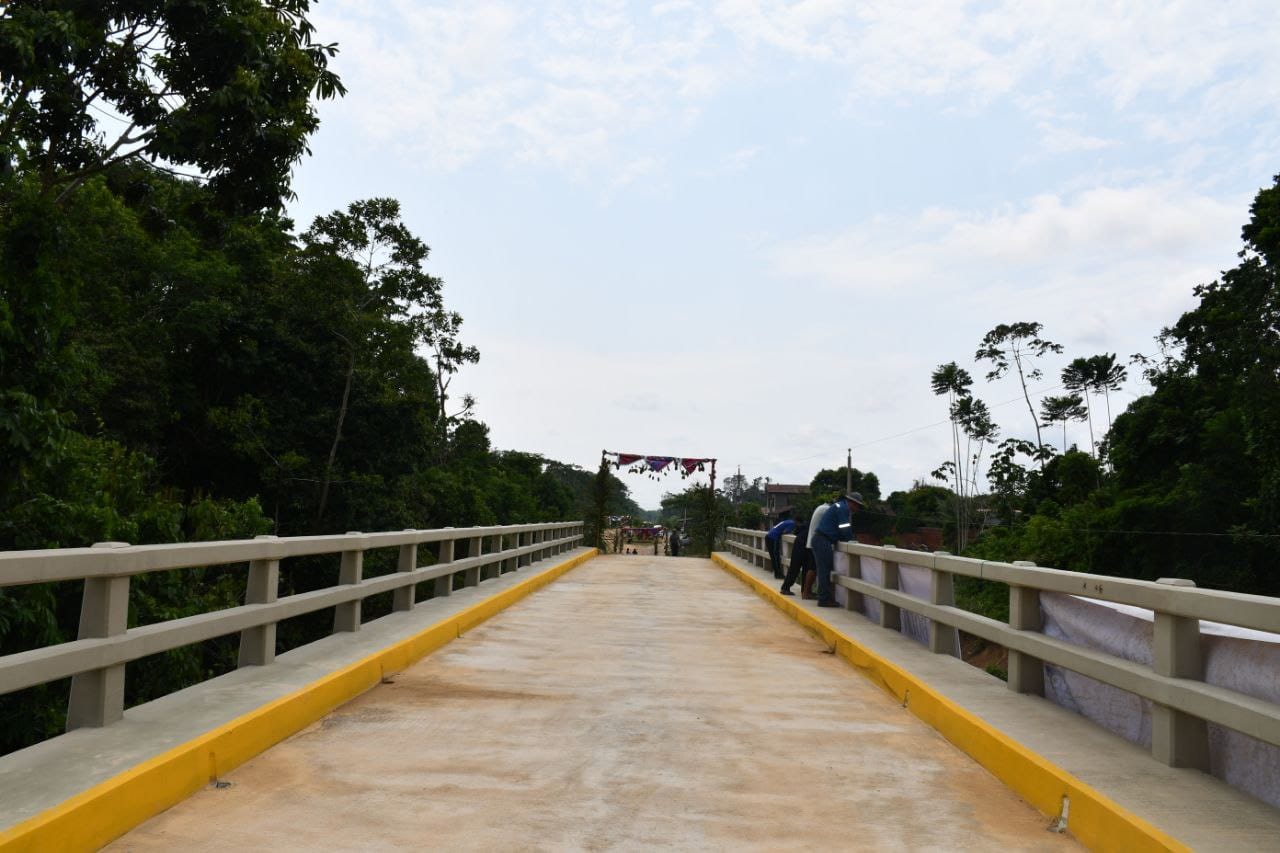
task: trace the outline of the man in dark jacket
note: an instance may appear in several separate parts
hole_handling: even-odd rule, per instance
[[[781,595],[794,596],[791,587],[803,573],[813,571],[813,560],[812,553],[807,545],[809,527],[806,519],[801,518],[797,520],[794,532],[795,536],[787,572],[780,589]]]
[[[851,522],[852,513],[866,506],[859,492],[850,492],[837,499],[822,517],[813,536],[812,548],[816,567],[819,607],[839,607],[833,595],[831,576],[834,569],[834,550],[837,542],[853,541],[854,537]]]

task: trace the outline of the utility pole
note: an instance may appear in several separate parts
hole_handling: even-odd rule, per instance
[[[851,448],[848,448],[847,453],[846,476],[846,494],[852,492],[852,473]]]

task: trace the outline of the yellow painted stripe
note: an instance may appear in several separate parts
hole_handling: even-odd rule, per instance
[[[506,589],[392,645],[107,780],[46,811],[0,833],[0,851],[65,851],[96,850],[148,819],[178,803],[213,780],[316,721],[378,683],[387,674],[401,670],[599,553],[594,548]]]
[[[841,630],[721,555],[715,554],[712,559],[794,620],[817,635],[860,672],[901,701],[913,714],[925,721],[1047,817],[1057,817],[1064,794],[1070,801],[1068,832],[1091,849],[1102,851],[1128,851],[1151,850],[1186,851],[1190,849],[1063,769],[1050,762],[930,687],[927,683],[861,645]]]

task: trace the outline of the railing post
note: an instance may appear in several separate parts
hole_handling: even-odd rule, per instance
[[[901,629],[901,613],[899,607],[882,600],[880,604],[880,627],[888,628],[896,631]],[[881,586],[885,589],[897,591],[899,584],[899,565],[897,561],[887,560],[882,560],[883,570]]]
[[[335,607],[334,622],[334,633],[360,631],[362,600],[357,600],[340,604]],[[363,566],[363,550],[342,551],[339,578],[339,585],[352,585],[359,584],[362,578]],[[346,536],[361,536],[361,531],[349,531]]]
[[[1209,773],[1208,727],[1204,720],[1153,701],[1152,706],[1152,755],[1158,760],[1170,766],[1194,768]],[[1157,610],[1154,615],[1153,646],[1153,669],[1157,674],[1172,678],[1203,679],[1203,663],[1198,619],[1165,613]],[[1157,583],[1178,587],[1195,587],[1194,582],[1186,579],[1162,578]]]
[[[453,572],[434,578],[433,593],[435,597],[451,596],[453,589]],[[453,539],[440,541],[437,565],[443,565],[453,562],[455,555],[455,543]]]
[[[491,554],[500,555],[506,550],[506,537],[502,534],[498,534],[490,538]],[[493,577],[500,578],[504,572],[509,570],[507,566],[507,559],[501,558],[494,561],[491,567]]]
[[[1007,685],[1009,689],[1018,693],[1044,695],[1044,665],[1042,660],[1022,652],[1010,649],[1008,653],[1007,670]],[[1009,624],[1012,629],[1026,631],[1041,631],[1043,627],[1040,605],[1040,591],[1036,588],[1010,584],[1009,589]],[[1030,561],[1013,561],[1014,566],[1035,567],[1035,563]]]
[[[125,664],[119,664],[73,675],[66,721],[66,731],[84,727],[103,727],[122,718],[124,707]],[[85,578],[78,632],[78,639],[95,639],[121,635],[127,631],[130,576]],[[91,547],[107,550],[128,547],[126,542],[99,542]]]
[[[846,587],[845,592],[846,601],[845,610],[863,613],[863,594]],[[848,557],[850,578],[862,579],[861,555],[850,553]]]
[[[393,590],[393,612],[400,612],[413,610],[415,603],[416,591],[414,583]],[[400,546],[397,565],[397,572],[413,572],[417,567],[417,543]],[[405,532],[417,532],[413,529],[406,529]]]
[[[473,587],[478,586],[481,580],[481,567],[477,564],[465,570],[463,585],[466,587]],[[473,557],[478,559],[482,553],[482,537],[473,537],[468,540],[468,556]]]
[[[241,632],[238,659],[238,667],[267,665],[275,661],[277,625],[273,623],[247,629]],[[278,593],[280,560],[275,559],[250,560],[245,599],[245,604],[268,604],[277,601]],[[276,540],[276,535],[258,535],[255,540]]]
[[[928,634],[930,652],[959,657],[956,628],[941,623],[935,619],[930,619]],[[931,571],[930,602],[936,605],[955,606],[954,577],[951,572],[934,568]]]

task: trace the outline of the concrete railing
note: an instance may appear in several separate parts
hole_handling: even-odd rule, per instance
[[[880,626],[900,630],[903,610],[929,619],[929,647],[933,652],[956,655],[954,628],[1008,648],[1008,686],[1012,691],[1044,695],[1044,663],[1055,665],[1143,697],[1152,703],[1152,755],[1166,764],[1208,770],[1209,740],[1206,722],[1220,725],[1274,745],[1280,745],[1280,705],[1204,682],[1199,622],[1204,620],[1270,632],[1280,632],[1280,599],[1196,588],[1190,580],[1164,579],[1154,582],[1037,567],[1029,562],[1006,563],[855,543],[840,543],[837,549],[849,555],[850,576],[834,575],[832,581],[848,590],[846,609],[862,613],[862,595],[880,601]],[[1043,635],[1039,597],[1042,592],[1061,593],[1148,609],[1154,614],[1152,667]],[[1009,586],[1009,623],[985,617],[954,606],[954,578],[960,576],[1000,582]],[[760,568],[769,566],[763,531],[729,528],[727,540],[731,553]],[[899,566],[918,566],[932,572],[929,600],[908,595],[899,589]],[[860,561],[863,556],[882,560],[884,568],[880,585],[861,579]],[[785,536],[784,556],[789,556],[795,536]]]
[[[299,537],[260,536],[252,540],[137,546],[119,542],[103,542],[87,548],[0,552],[0,587],[60,581],[84,581],[78,640],[0,657],[0,695],[71,676],[72,680],[66,728],[105,726],[124,716],[125,664],[147,656],[231,634],[240,634],[238,665],[242,667],[272,664],[276,653],[276,626],[280,621],[327,608],[334,608],[333,633],[359,631],[363,599],[381,593],[393,593],[393,611],[409,611],[415,606],[415,584],[434,580],[434,596],[450,596],[460,575],[462,586],[476,586],[482,581],[573,549],[582,539],[582,522],[558,522],[501,526]],[[153,571],[247,563],[245,605],[128,629],[130,578]],[[281,559],[318,555],[339,555],[339,578],[337,586],[277,598]],[[381,547],[398,549],[397,571],[380,577],[363,578],[364,553]],[[419,566],[418,547],[429,544],[437,546],[434,565]]]

